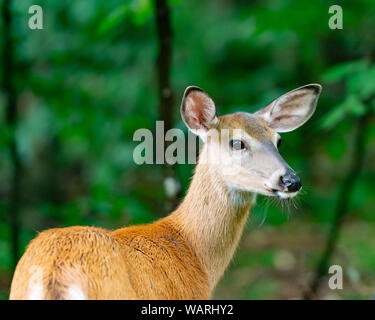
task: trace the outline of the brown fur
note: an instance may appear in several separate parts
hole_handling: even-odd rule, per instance
[[[83,291],[88,299],[208,299],[207,277],[191,248],[171,223],[164,221],[160,221],[151,225],[145,226],[136,226],[117,230],[112,232],[98,228],[88,227],[76,227],[46,230],[31,242],[17,267],[12,285],[10,299],[27,299],[30,292],[28,285],[31,275],[29,271],[31,266],[41,266],[43,290],[45,299],[68,299],[67,290],[69,286],[76,285]]]
[[[252,114],[247,113],[243,112],[237,112],[229,115],[221,116],[218,128],[219,130],[224,129],[236,129],[241,128],[251,136],[260,142],[266,142],[264,141],[274,140],[275,132],[269,128],[266,122],[262,119]]]
[[[241,235],[251,204],[236,208],[232,203],[228,192],[221,181],[212,178],[206,165],[198,164],[195,175],[185,199],[178,209],[169,216],[149,225],[133,226],[112,231],[91,227],[74,227],[48,230],[41,233],[31,242],[16,268],[11,288],[10,299],[29,299],[35,281],[42,284],[42,299],[69,299],[68,288],[77,285],[82,291],[87,299],[209,299],[215,286],[231,259]],[[40,272],[35,280],[35,266]]]

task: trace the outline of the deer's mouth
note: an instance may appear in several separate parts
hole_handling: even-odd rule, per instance
[[[285,199],[295,197],[298,193],[300,191],[282,191],[275,189],[271,189],[272,192],[274,196],[280,199]]]

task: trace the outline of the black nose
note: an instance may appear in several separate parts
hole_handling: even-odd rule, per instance
[[[294,171],[287,171],[286,174],[280,177],[280,181],[279,183],[281,187],[285,188],[289,191],[295,192],[296,191],[300,190],[302,186],[300,178],[298,177]]]

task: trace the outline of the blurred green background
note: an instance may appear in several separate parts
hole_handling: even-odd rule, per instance
[[[329,264],[340,264],[344,271],[344,289],[330,290],[324,277],[314,297],[321,299],[369,299],[375,292],[375,128],[374,124],[375,98],[375,2],[371,0],[332,1],[322,0],[208,1],[174,0],[168,2],[173,33],[170,81],[174,96],[173,108],[174,126],[187,131],[179,117],[179,103],[186,85],[198,85],[207,91],[216,102],[219,115],[236,111],[253,112],[287,91],[308,83],[321,83],[323,90],[315,115],[308,123],[293,133],[283,134],[282,156],[301,176],[304,188],[296,207],[283,208],[259,197],[251,215],[237,253],[215,292],[214,299],[302,299],[314,277],[337,213],[344,214],[339,224],[340,236]],[[10,1],[12,54],[12,83],[16,96],[17,115],[13,123],[8,116],[6,65],[7,43],[4,36],[4,16],[0,20],[0,57],[3,61],[0,71],[0,189],[0,297],[7,299],[18,241],[20,254],[35,235],[46,228],[76,225],[91,225],[114,229],[125,225],[148,222],[165,216],[170,208],[163,187],[163,168],[159,165],[137,166],[133,161],[133,132],[139,128],[155,129],[155,120],[160,120],[157,71],[158,42],[154,0],[42,0]],[[28,7],[35,4],[41,5],[44,15],[44,30],[30,30]],[[343,7],[343,30],[330,30],[328,7],[334,3]],[[176,173],[183,187],[182,197],[188,187],[194,165],[177,165]],[[15,199],[15,187],[19,192]]]

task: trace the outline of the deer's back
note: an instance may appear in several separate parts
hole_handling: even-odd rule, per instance
[[[209,298],[209,293],[207,276],[189,245],[172,225],[166,222],[160,221],[150,225],[129,227],[112,231],[91,227],[75,227],[47,230],[41,233],[31,242],[16,269],[12,284],[10,299],[205,299]]]

